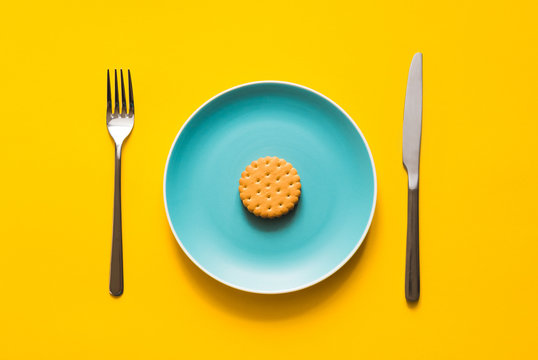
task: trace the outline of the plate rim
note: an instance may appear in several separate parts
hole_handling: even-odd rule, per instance
[[[166,215],[171,230],[177,242],[180,246],[182,250],[195,265],[207,275],[221,283],[235,289],[250,293],[261,294],[282,294],[296,292],[307,288],[319,283],[328,278],[335,273],[345,265],[357,251],[362,244],[370,228],[375,211],[377,199],[377,175],[374,160],[369,145],[359,127],[347,112],[335,102],[321,93],[306,86],[290,82],[277,80],[261,80],[240,84],[227,89],[215,95],[206,101],[195,110],[182,125],[175,138],[170,148],[166,161],[163,182],[163,195]],[[359,240],[355,246],[346,257],[329,272],[309,283],[292,288],[277,290],[255,290],[240,286],[229,282],[212,273],[199,263],[187,250],[176,232],[171,220],[167,201],[166,182],[169,163],[172,153],[181,134],[189,122],[204,108],[214,100],[228,93],[241,88],[260,84],[276,84],[285,85],[301,89],[319,96],[337,108],[354,127],[357,132],[361,137],[366,147],[372,167],[374,183],[374,190],[371,210],[369,218],[365,228]]]

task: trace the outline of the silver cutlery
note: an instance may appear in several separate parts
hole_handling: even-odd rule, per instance
[[[416,53],[412,60],[409,72],[405,101],[403,131],[403,163],[408,175],[408,213],[407,236],[406,262],[405,281],[405,296],[408,301],[418,301],[420,292],[419,249],[419,166],[422,119],[422,99],[423,91],[422,62],[422,53]]]
[[[118,82],[117,69],[114,73],[115,81],[115,96],[114,109],[112,109],[112,103],[110,81],[110,73],[107,69],[107,111],[106,120],[109,133],[115,144],[115,177],[114,200],[112,247],[109,288],[111,295],[120,296],[123,292],[124,287],[123,272],[122,233],[121,190],[121,155],[123,143],[132,131],[134,124],[134,102],[130,69],[128,73],[129,109],[127,109],[123,72],[120,69],[121,85],[121,111],[119,104]]]

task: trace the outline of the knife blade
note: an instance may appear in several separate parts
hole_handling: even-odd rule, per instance
[[[418,301],[420,293],[419,240],[419,213],[418,209],[419,169],[421,135],[422,123],[423,80],[422,75],[422,53],[416,53],[413,57],[409,71],[405,101],[403,131],[403,163],[408,175],[408,213],[407,236],[406,259],[405,286],[405,296],[408,301]]]

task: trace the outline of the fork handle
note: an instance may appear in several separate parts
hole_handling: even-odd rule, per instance
[[[413,302],[418,301],[420,293],[419,251],[419,207],[418,186],[413,189],[409,188],[408,193],[408,214],[407,237],[406,261],[405,282],[405,294],[407,301]]]
[[[122,220],[121,197],[121,153],[122,145],[116,145],[115,158],[115,176],[114,199],[113,229],[112,242],[111,264],[110,271],[110,281],[109,286],[110,294],[114,296],[120,296],[123,292],[124,287],[123,272],[122,236]]]

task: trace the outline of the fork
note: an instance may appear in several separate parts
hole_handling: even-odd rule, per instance
[[[123,272],[122,233],[121,187],[121,153],[123,143],[132,131],[134,124],[134,102],[130,69],[128,73],[129,109],[127,110],[123,71],[120,69],[122,101],[121,112],[120,112],[118,88],[118,82],[117,69],[114,74],[115,80],[115,96],[114,111],[112,111],[112,105],[110,79],[110,71],[107,69],[107,112],[106,119],[108,131],[115,144],[115,177],[114,200],[113,230],[109,290],[111,295],[116,296],[120,296],[123,292],[124,287]]]

